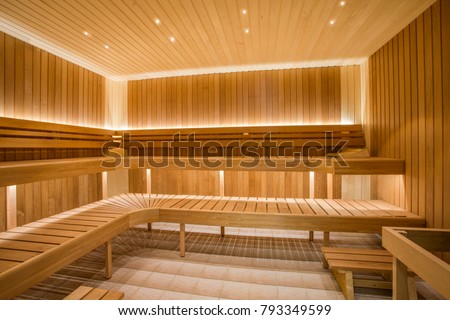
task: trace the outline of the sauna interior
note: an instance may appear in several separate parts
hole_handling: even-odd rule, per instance
[[[237,299],[278,300],[399,299],[440,300],[450,298],[450,39],[450,0],[44,0],[0,0],[0,298],[27,300],[169,300]]]

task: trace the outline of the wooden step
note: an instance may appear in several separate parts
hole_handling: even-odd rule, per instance
[[[67,296],[64,300],[120,300],[124,298],[124,293],[122,292],[103,289],[84,286],[81,286]]]

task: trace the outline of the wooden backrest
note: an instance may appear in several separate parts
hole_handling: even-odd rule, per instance
[[[231,148],[235,149],[251,148],[261,155],[265,144],[269,143],[269,138],[273,150],[278,155],[278,150],[283,149],[282,154],[288,155],[294,151],[303,150],[311,148],[329,151],[339,144],[348,147],[361,148],[365,146],[364,135],[361,125],[293,125],[289,126],[264,126],[193,128],[183,128],[119,131],[118,135],[124,136],[124,148],[141,148],[168,149],[167,154],[172,154],[171,150],[192,147],[199,150],[213,146],[218,147],[223,151],[216,155],[225,155],[225,150]]]
[[[79,126],[67,125],[28,120],[0,117],[0,148],[101,148],[105,142],[112,140],[116,131],[96,128],[91,128]]]
[[[270,151],[272,155],[289,155],[293,152],[309,149],[319,150],[317,156],[328,152],[338,145],[360,148],[365,146],[364,136],[361,125],[314,125],[268,126],[226,127],[202,128],[179,128],[118,131],[27,120],[0,117],[0,148],[84,148],[101,149],[105,144],[121,137],[121,147],[129,150],[151,148],[158,150],[155,154],[165,154],[162,150],[167,149],[167,155],[179,153],[181,149],[193,147],[201,151],[213,146],[220,150],[215,155],[227,155],[230,149],[235,154],[250,148],[259,154],[264,154],[263,149],[270,145]],[[128,154],[133,155],[133,151]]]

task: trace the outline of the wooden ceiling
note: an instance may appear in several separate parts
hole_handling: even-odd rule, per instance
[[[182,74],[189,74],[302,66],[351,64],[369,56],[378,49],[436,0],[347,0],[343,7],[340,0],[0,0],[0,26],[1,30],[103,75],[117,79],[135,79]]]

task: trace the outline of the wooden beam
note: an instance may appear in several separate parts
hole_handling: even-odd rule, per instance
[[[354,292],[353,279],[353,275],[352,271],[336,270],[333,269],[332,272],[341,289],[343,293],[345,298],[348,300],[354,300]]]
[[[185,224],[180,224],[180,256],[183,257],[185,256]]]
[[[450,265],[437,257],[410,239],[408,237],[409,228],[401,228],[383,227],[382,234],[382,245],[398,260],[397,267],[399,271],[398,278],[399,293],[398,295],[401,299],[406,293],[404,292],[406,279],[405,280],[404,269],[408,268],[429,284],[446,298],[450,300]],[[429,231],[432,236],[434,229],[422,229],[423,232]],[[412,228],[411,233],[417,232],[417,228]],[[426,233],[423,233],[420,239],[424,239]],[[438,234],[445,230],[437,230]],[[449,229],[444,231],[450,232]],[[395,283],[395,274],[394,281]]]
[[[110,279],[112,276],[112,244],[111,240],[105,243],[105,278]]]
[[[323,246],[325,247],[329,247],[330,245],[330,232],[326,231],[325,231],[323,235]]]
[[[341,166],[335,159],[333,162],[333,168],[332,172],[336,175],[401,175],[405,174],[405,160],[386,158],[371,157],[369,158],[344,158],[344,162],[347,164]]]
[[[402,263],[398,258],[394,258],[393,263],[393,300],[409,300],[408,280],[407,269],[406,265]]]

